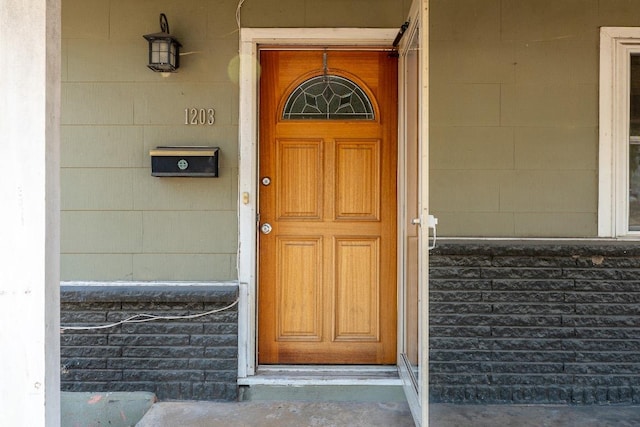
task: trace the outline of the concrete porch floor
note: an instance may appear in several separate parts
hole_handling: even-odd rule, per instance
[[[414,426],[413,421],[407,404],[402,402],[360,402],[249,401],[243,402],[163,402],[155,404],[137,425],[137,427],[229,427],[303,427],[307,426],[330,427],[334,426],[365,427],[381,426],[388,427]],[[430,427],[494,427],[498,426],[537,427],[623,427],[640,425],[640,406],[572,406],[550,405],[457,405],[435,404],[430,406]]]

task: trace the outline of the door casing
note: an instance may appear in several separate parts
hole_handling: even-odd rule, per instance
[[[391,46],[399,29],[384,29],[300,28],[242,28],[240,32],[239,77],[240,98],[239,103],[239,221],[238,274],[240,293],[238,312],[238,377],[243,378],[256,374],[256,328],[257,324],[256,309],[257,275],[257,223],[258,125],[258,90],[259,68],[258,52],[261,45],[277,45],[281,47],[302,48],[311,46],[348,47],[359,49],[370,47]],[[399,197],[398,203],[404,203]]]

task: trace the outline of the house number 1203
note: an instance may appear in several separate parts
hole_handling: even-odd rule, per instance
[[[215,122],[215,110],[212,108],[185,108],[184,113],[185,125],[213,125]]]

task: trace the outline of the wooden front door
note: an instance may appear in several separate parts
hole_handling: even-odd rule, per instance
[[[259,172],[259,227],[258,362],[264,364],[392,364],[396,362],[396,169],[397,147],[397,60],[386,51],[288,51],[266,50],[261,52]]]

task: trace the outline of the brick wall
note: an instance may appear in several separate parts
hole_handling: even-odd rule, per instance
[[[632,243],[606,242],[573,243],[569,242],[504,242],[482,243],[463,241],[442,241],[430,256],[430,376],[431,400],[435,402],[504,403],[640,403],[640,253],[640,246]]]
[[[61,335],[61,382],[63,391],[153,391],[160,400],[235,400],[237,396],[237,305],[231,309],[191,320],[165,320],[142,323],[130,323],[110,328],[86,331],[63,331]],[[133,315],[142,313],[163,316],[180,316],[196,314],[224,307],[235,301],[238,294],[237,286],[61,286],[61,322],[62,326],[81,325],[99,325],[120,321]]]
[[[626,242],[509,242],[439,241],[438,247],[431,253],[430,300],[430,364],[431,400],[435,402],[476,403],[627,403],[640,404],[640,245]],[[62,388],[66,391],[117,391],[138,390],[155,392],[161,400],[235,400],[237,395],[237,307],[197,319],[129,324],[103,330],[85,331],[65,331],[61,336],[61,368]],[[66,326],[100,324],[117,321],[135,314],[188,315],[226,306],[237,298],[237,286],[167,287],[129,287],[63,286],[61,294],[61,323]]]

